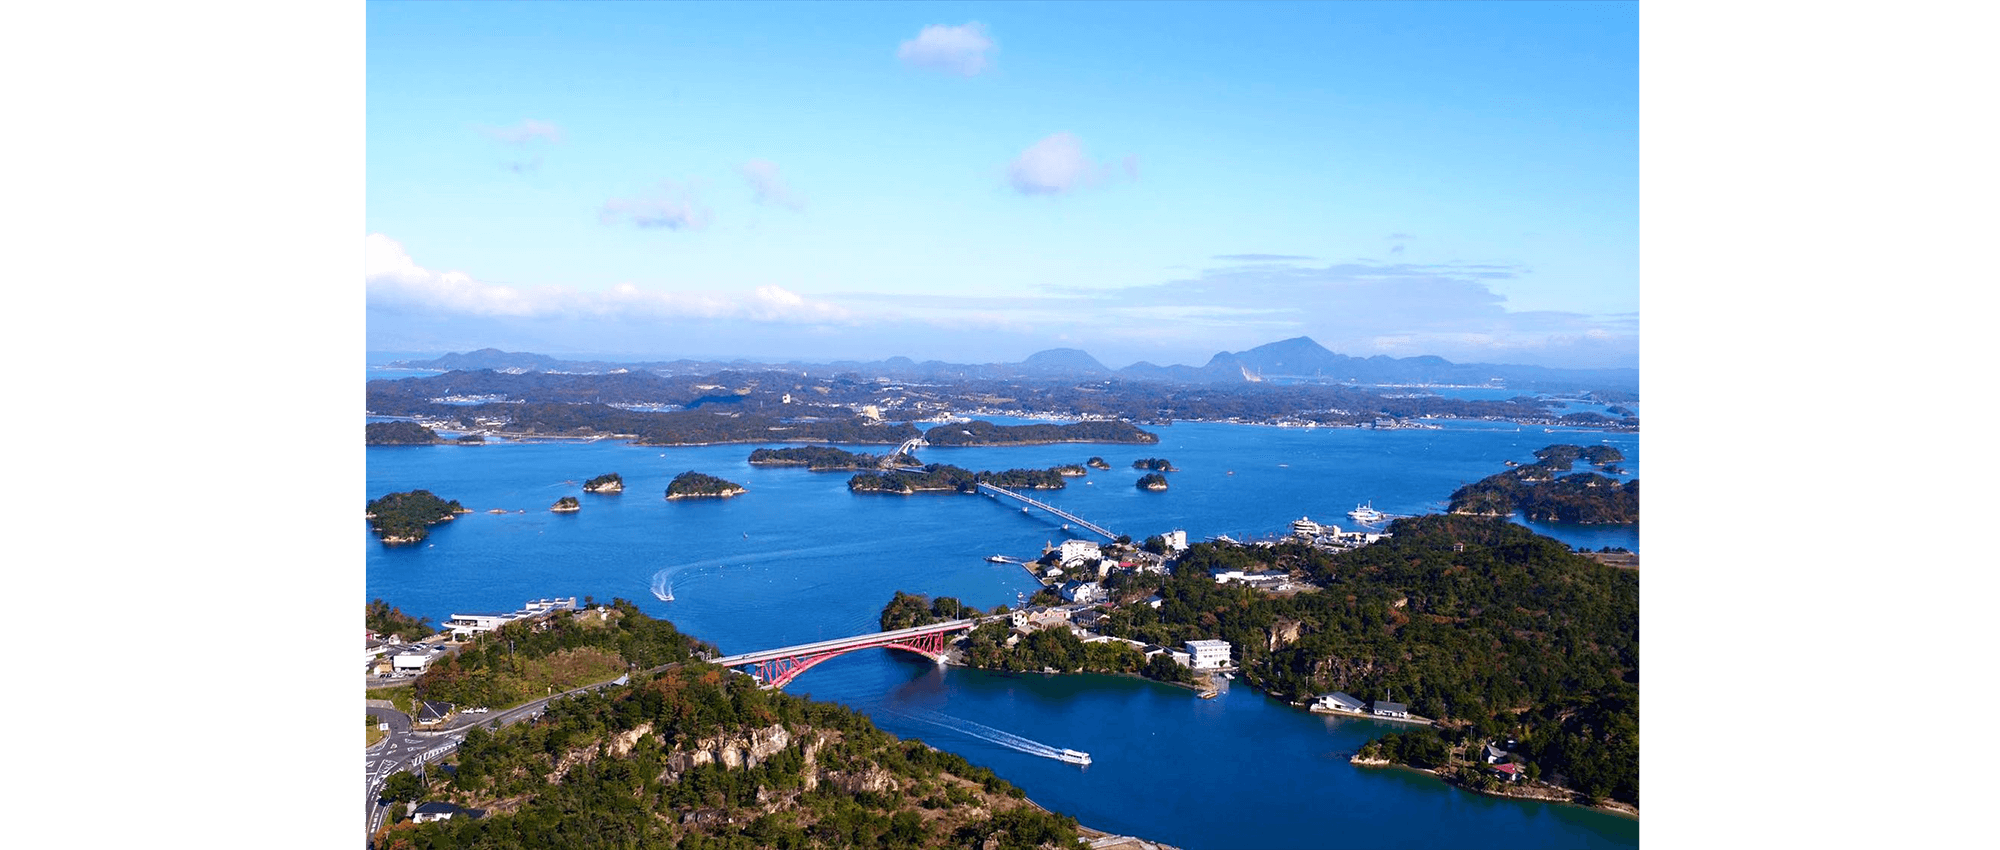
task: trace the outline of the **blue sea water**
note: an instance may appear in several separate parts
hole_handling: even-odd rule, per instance
[[[990,553],[1031,557],[1068,536],[1059,520],[986,497],[949,494],[855,495],[844,489],[848,474],[748,466],[749,445],[652,448],[608,442],[369,447],[368,497],[422,487],[473,509],[413,546],[385,547],[359,526],[366,547],[368,594],[439,622],[453,613],[512,610],[531,597],[622,597],[731,653],[874,631],[881,606],[897,591],[955,596],[974,606],[1012,605],[1039,586],[1020,566],[987,563]],[[1422,773],[1350,766],[1346,756],[1390,727],[1371,720],[1311,715],[1241,686],[1211,701],[1156,683],[1118,677],[1014,675],[936,667],[914,656],[874,649],[829,660],[800,676],[787,690],[850,705],[896,734],[922,739],[994,769],[1040,803],[1096,827],[1195,849],[1241,847],[1453,848],[1498,843],[1511,847],[1633,847],[1637,821],[1573,807],[1490,798],[1453,789]],[[1038,468],[1101,456],[1113,466],[1035,496],[1135,539],[1181,527],[1194,539],[1276,535],[1301,515],[1349,528],[1346,512],[1362,502],[1394,514],[1437,512],[1451,491],[1557,442],[1616,445],[1632,478],[1638,475],[1637,435],[1447,420],[1439,430],[1296,429],[1193,423],[1153,428],[1161,443],[1145,446],[1076,444],[996,448],[927,448],[921,459],[977,469]],[[1011,749],[966,729],[921,720],[928,712],[1094,755],[1084,769]],[[668,480],[690,469],[740,482],[749,492],[728,500],[664,500]],[[1574,545],[1639,547],[1636,529],[1534,527]],[[1139,491],[1133,459],[1164,456],[1178,466],[1165,493]],[[582,481],[615,470],[627,483],[621,495],[583,494]],[[547,508],[565,494],[583,500],[579,514],[552,514]],[[650,591],[656,577],[673,583],[675,602],[661,602]]]

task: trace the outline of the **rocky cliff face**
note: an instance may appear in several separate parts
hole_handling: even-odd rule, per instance
[[[753,767],[791,744],[794,739],[791,733],[780,723],[764,728],[752,729],[742,734],[716,736],[693,741],[678,749],[668,759],[668,770],[662,777],[669,781],[677,781],[686,771],[705,764],[718,763],[729,769]]]

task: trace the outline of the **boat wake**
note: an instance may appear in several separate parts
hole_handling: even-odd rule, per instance
[[[674,601],[670,570],[661,570],[653,576],[650,589],[653,595],[661,601]]]
[[[911,713],[883,709],[882,713],[947,730],[1032,755],[1078,764],[1091,764],[1090,754],[1074,750],[1054,747],[971,721],[927,710],[921,710]]]

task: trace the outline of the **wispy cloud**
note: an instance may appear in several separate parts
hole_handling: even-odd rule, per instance
[[[440,272],[418,265],[399,242],[381,233],[367,236],[365,274],[368,310],[445,319],[456,317],[531,319],[589,319],[623,321],[694,320],[732,320],[780,324],[851,323],[858,317],[849,310],[815,299],[810,299],[777,285],[759,286],[745,296],[713,292],[666,292],[623,283],[602,291],[584,291],[562,286],[526,287],[480,281],[461,271]]]
[[[994,51],[995,43],[987,34],[984,24],[975,21],[959,26],[933,25],[924,27],[915,38],[902,42],[897,53],[898,58],[907,65],[968,77],[976,75],[991,67],[990,53]]]
[[[559,127],[549,122],[532,119],[525,119],[518,124],[506,127],[481,127],[480,132],[494,139],[511,144],[523,144],[537,140],[549,142],[559,142],[563,140],[563,132]]]
[[[803,209],[804,204],[782,177],[776,164],[765,160],[755,159],[746,162],[739,171],[751,185],[755,201],[760,204],[778,206],[797,211]]]
[[[670,230],[696,230],[706,227],[713,218],[712,211],[700,202],[694,187],[663,181],[653,192],[632,198],[616,198],[606,201],[599,213],[599,221],[607,225],[625,219],[638,227],[649,229],[662,228]]]
[[[1118,171],[1108,162],[1094,162],[1087,156],[1080,138],[1066,131],[1060,131],[1043,138],[1021,152],[1008,166],[1008,183],[1019,193],[1033,195],[1054,195],[1107,182]],[[1137,172],[1136,157],[1126,156],[1121,168],[1128,179],[1135,179]]]
[[[1309,256],[1276,254],[1247,253],[1249,254],[1240,254],[1216,255],[1211,259],[1243,262],[1274,262],[1307,261],[1315,258]]]

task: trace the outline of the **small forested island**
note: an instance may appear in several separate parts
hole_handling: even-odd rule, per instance
[[[1131,468],[1165,472],[1179,471],[1169,460],[1162,458],[1145,458],[1134,461]]]
[[[1007,489],[1066,489],[1064,475],[1056,470],[1012,469],[999,472],[981,471],[977,472],[946,464],[927,464],[921,472],[891,471],[858,474],[849,479],[848,488],[853,493],[885,493],[908,495],[923,491],[971,493],[978,492],[978,483],[985,483]]]
[[[1087,475],[1087,470],[1083,465],[1075,464],[1063,464],[1051,468],[1051,470],[1064,477],[1078,477]]]
[[[1458,489],[1450,496],[1449,513],[1499,517],[1517,511],[1530,521],[1588,524],[1634,524],[1639,522],[1639,483],[1636,479],[1625,482],[1594,473],[1565,475],[1579,458],[1609,471],[1624,456],[1613,446],[1552,445],[1536,451],[1537,463],[1517,466]]]
[[[1167,490],[1169,486],[1167,478],[1157,472],[1150,472],[1140,478],[1135,484],[1138,489],[1156,492]]]
[[[1037,424],[1005,426],[982,420],[974,420],[967,422],[938,425],[925,432],[924,441],[935,446],[1002,446],[1076,442],[1152,444],[1158,442],[1158,436],[1124,421],[1089,421],[1059,425]]]
[[[620,493],[623,489],[622,477],[616,471],[591,478],[583,484],[583,491],[591,493]]]
[[[1108,470],[1111,468],[1108,462],[1101,457],[1092,456],[1086,463],[1087,466],[1101,470]]]
[[[685,498],[728,498],[747,491],[742,485],[693,471],[687,471],[675,477],[667,488],[665,498],[669,500]]]
[[[695,660],[694,650],[714,651],[618,599],[610,608],[556,613],[539,632],[526,623],[508,625],[433,665],[417,683],[428,699],[501,708],[542,696],[548,681],[560,690],[668,664],[664,671],[631,673],[630,685],[554,699],[537,721],[471,729],[457,750],[440,758],[445,770],[397,774],[385,786],[397,800],[446,802],[484,814],[417,824],[399,817],[372,838],[380,850],[577,847],[792,848],[825,847],[926,848],[1074,848],[1082,838],[1076,820],[1037,808],[1019,788],[963,758],[888,734],[850,708],[759,688],[753,680]]]
[[[747,463],[764,466],[804,466],[810,471],[845,471],[875,469],[886,465],[901,466],[917,466],[916,459],[905,453],[886,457],[864,453],[851,452],[826,446],[804,446],[780,449],[760,448],[752,451]]]
[[[562,513],[567,513],[580,511],[580,504],[578,499],[573,496],[563,496],[549,509],[553,512]]]
[[[471,512],[455,500],[445,501],[426,490],[390,493],[367,503],[366,514],[372,529],[384,544],[395,545],[419,542],[428,535],[428,526],[453,519],[458,514]]]
[[[365,427],[366,445],[375,446],[400,445],[429,445],[443,442],[439,435],[431,429],[413,422],[403,421],[367,423]]]

